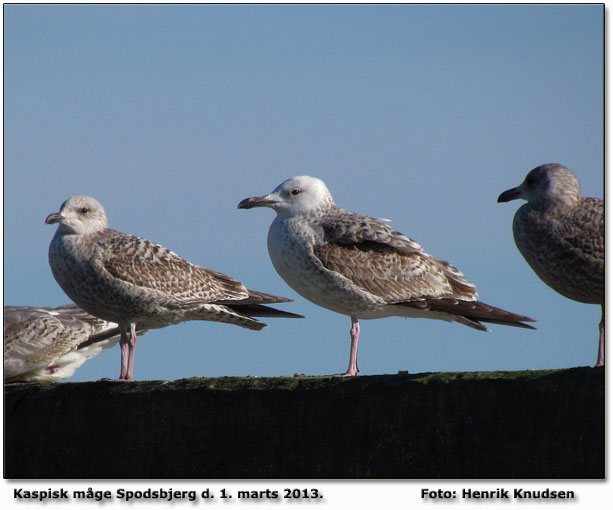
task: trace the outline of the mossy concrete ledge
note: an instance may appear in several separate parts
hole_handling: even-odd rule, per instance
[[[353,378],[210,378],[126,383],[108,382],[41,384],[14,384],[5,386],[4,476],[8,478],[359,478],[603,478],[605,474],[604,369],[583,367],[564,370],[364,376]]]

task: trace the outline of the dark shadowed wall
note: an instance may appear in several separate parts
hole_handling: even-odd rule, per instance
[[[478,478],[604,478],[604,369],[584,367],[567,370],[367,376],[352,378],[223,378],[125,383],[109,382],[5,385],[5,445],[4,474],[7,478]]]

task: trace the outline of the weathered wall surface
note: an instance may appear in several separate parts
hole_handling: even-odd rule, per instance
[[[603,478],[605,444],[604,369],[587,367],[568,370],[365,376],[349,378],[224,378],[126,383],[106,382],[5,385],[5,478],[478,478]]]

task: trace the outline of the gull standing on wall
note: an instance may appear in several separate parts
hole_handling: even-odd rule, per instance
[[[223,322],[254,330],[260,330],[267,325],[252,316],[298,318],[302,316],[263,306],[268,303],[280,303],[292,300],[247,289],[238,281],[214,270],[193,264],[166,248],[143,238],[109,229],[105,211],[100,203],[92,197],[76,196],[64,201],[59,212],[48,215],[45,224],[60,223],[49,247],[49,262],[55,279],[69,297],[79,306],[96,317],[120,324],[121,368],[119,380],[133,381],[134,355],[136,340],[136,328],[155,329],[185,321],[198,320]]]
[[[286,283],[302,296],[318,305],[336,312],[350,316],[352,325],[350,331],[351,342],[349,366],[346,372],[338,375],[352,376],[358,373],[357,353],[360,328],[358,319],[374,319],[392,316],[427,318],[458,322],[482,331],[488,330],[480,321],[534,329],[521,321],[535,321],[530,318],[503,310],[478,301],[476,287],[464,277],[462,273],[448,263],[425,253],[420,245],[392,228],[378,219],[358,214],[338,207],[324,182],[314,177],[300,176],[283,181],[271,194],[244,199],[238,204],[238,208],[269,207],[278,213],[268,232],[268,249],[273,266]]]
[[[544,164],[530,171],[520,186],[505,191],[498,198],[498,202],[506,202],[517,199],[528,201],[518,209],[513,220],[513,235],[518,249],[535,273],[551,288],[565,297],[579,302],[602,305],[602,316],[599,328],[599,345],[596,366],[605,365],[605,313],[604,300],[605,296],[604,257],[604,203],[603,199],[582,197],[578,179],[569,169],[558,164]]]

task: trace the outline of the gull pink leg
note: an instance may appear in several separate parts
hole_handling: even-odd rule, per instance
[[[354,376],[358,374],[357,360],[358,342],[359,340],[360,328],[357,316],[351,316],[352,326],[350,330],[351,343],[349,364],[348,368],[346,372],[342,374],[337,374],[335,375],[343,377],[346,376]]]
[[[600,335],[599,342],[598,357],[596,366],[603,366],[605,362],[605,311],[604,304],[602,304],[602,317],[599,326]]]
[[[134,322],[130,323],[129,346],[129,351],[127,367],[127,371],[126,375],[125,380],[129,381],[133,381],[134,358],[135,354],[135,347],[137,339],[136,327]]]
[[[124,380],[126,379],[128,363],[129,351],[129,338],[125,327],[120,326],[120,334],[121,364],[121,368],[120,373],[119,380]]]
[[[120,348],[121,364],[120,375],[118,379],[112,379],[104,378],[101,380],[110,381],[133,381],[133,375],[134,351],[136,340],[135,324],[131,323],[128,327],[120,326]]]

